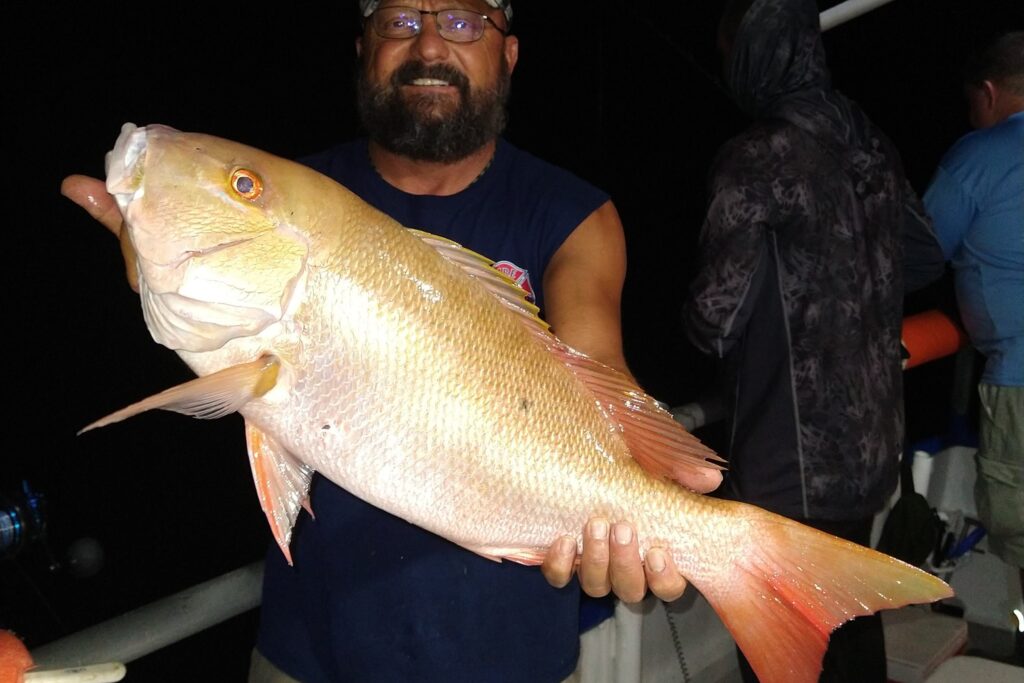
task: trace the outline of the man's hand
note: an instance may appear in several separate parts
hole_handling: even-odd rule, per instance
[[[86,210],[89,214],[120,239],[121,249],[126,268],[126,276],[133,290],[138,291],[136,260],[135,252],[127,236],[127,231],[122,231],[122,216],[112,196],[107,193],[105,185],[102,180],[82,175],[71,175],[64,179],[61,186],[61,193]]]
[[[593,518],[588,523],[583,534],[583,552],[579,564],[579,575],[582,588],[589,596],[602,597],[613,591],[623,602],[634,603],[642,600],[648,588],[660,599],[670,601],[678,599],[683,593],[687,584],[685,578],[678,572],[670,555],[662,548],[651,548],[647,553],[645,563],[641,563],[636,535],[631,525],[624,523],[609,524],[604,518]],[[577,555],[576,539],[564,536],[551,546],[541,567],[542,572],[549,583],[556,587],[562,587],[570,581],[576,565]]]

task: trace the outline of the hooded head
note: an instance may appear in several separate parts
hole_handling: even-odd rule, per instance
[[[815,0],[730,0],[726,6],[719,27],[719,46],[723,53],[726,84],[738,106],[747,114],[755,118],[764,118],[776,114],[779,103],[796,94],[830,89],[830,79],[821,38],[819,14]]]

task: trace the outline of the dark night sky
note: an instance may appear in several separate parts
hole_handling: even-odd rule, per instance
[[[171,5],[126,4],[120,11],[19,4],[6,9],[4,155],[16,189],[8,200],[10,248],[4,276],[10,313],[6,323],[9,417],[0,493],[12,492],[25,477],[50,500],[50,545],[58,556],[78,536],[95,536],[107,550],[106,568],[91,580],[46,574],[38,546],[0,564],[0,627],[17,628],[33,646],[259,558],[269,536],[252,487],[237,415],[210,424],[160,412],[77,438],[76,430],[103,414],[191,376],[173,354],[149,340],[134,295],[124,284],[115,241],[57,191],[67,173],[102,174],[102,160],[124,122],[156,123],[228,137],[291,158],[317,150],[357,133],[351,106],[353,11],[346,1],[299,9],[255,11],[237,2],[191,12]],[[642,384],[671,404],[694,399],[710,380],[709,365],[685,344],[677,311],[692,269],[708,164],[717,147],[744,123],[714,82],[713,33],[718,3],[703,0],[675,3],[517,1],[515,29],[521,43],[507,135],[516,143],[610,190],[626,225],[630,267],[624,299],[624,332],[628,359]],[[898,0],[825,35],[836,87],[858,101],[899,146],[912,183],[922,192],[943,150],[968,129],[957,74],[965,53],[996,30],[1024,26],[1020,0]],[[944,421],[948,363],[907,378],[908,390],[940,396],[928,420]],[[928,293],[910,306],[927,307],[944,294]]]

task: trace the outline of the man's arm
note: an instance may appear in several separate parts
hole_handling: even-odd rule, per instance
[[[691,285],[682,313],[687,336],[697,349],[723,359],[743,336],[748,321],[753,313],[759,290],[764,286],[770,258],[766,226],[771,203],[764,195],[768,191],[763,183],[749,183],[725,175],[717,177],[700,236],[700,265]]]
[[[626,248],[621,220],[612,202],[608,201],[596,210],[574,230],[554,255],[544,274],[546,319],[561,340],[583,353],[632,377],[627,368],[622,346],[620,304],[626,269]],[[598,598],[612,591],[623,601],[634,602],[642,600],[648,586],[658,597],[667,600],[678,599],[687,585],[667,552],[654,547],[647,553],[647,563],[641,563],[635,531],[630,525],[599,518],[590,519],[584,532],[583,551],[579,567],[580,582],[585,592]],[[541,568],[545,576],[555,587],[564,585],[571,579],[576,559],[576,541],[565,537],[552,546]],[[709,490],[718,484],[701,481],[700,490]]]
[[[946,261],[950,260],[962,243],[967,230],[977,213],[977,206],[958,180],[940,164],[922,200],[933,222],[934,233]]]
[[[934,229],[932,219],[921,200],[911,186],[909,181],[905,181],[905,191],[907,198],[905,203],[902,229],[904,254],[904,292],[912,292],[918,290],[939,279],[945,271],[945,259]]]
[[[569,236],[553,256],[544,274],[545,318],[560,339],[574,348],[632,378],[625,361],[621,336],[621,294],[626,272],[626,251],[622,225],[616,209],[610,199],[587,217]]]

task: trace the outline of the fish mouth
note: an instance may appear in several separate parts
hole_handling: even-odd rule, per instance
[[[143,192],[142,178],[146,153],[148,132],[146,127],[138,127],[131,123],[124,123],[113,149],[107,153],[105,158],[106,186],[107,190],[115,199],[123,215],[132,201],[142,196]]]
[[[113,148],[105,155],[106,189],[114,198],[129,229],[134,225],[130,219],[132,205],[145,197],[145,174],[147,154],[151,140],[155,141],[161,134],[177,134],[181,132],[169,126],[154,124],[140,127],[130,122],[124,124]],[[158,258],[154,261],[154,254],[149,254],[147,260],[161,267],[176,268],[189,259],[235,246],[249,239],[233,241],[201,250],[190,250],[175,254],[173,258]]]
[[[130,122],[124,124],[112,150],[105,155],[106,189],[115,199],[123,215],[127,217],[127,210],[130,204],[144,195],[143,181],[149,138],[162,132],[179,133],[176,129],[161,125],[137,126]]]

